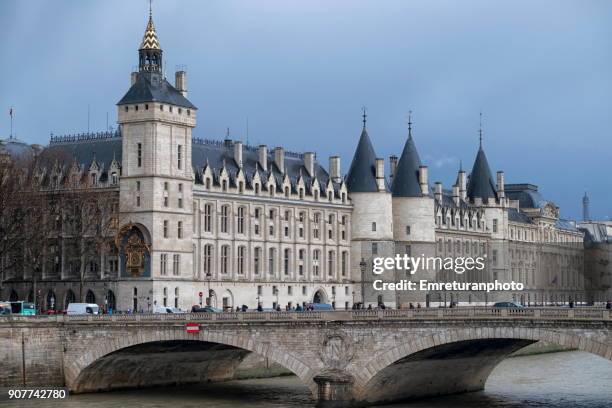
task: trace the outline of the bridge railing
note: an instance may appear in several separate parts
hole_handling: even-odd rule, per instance
[[[475,307],[459,307],[453,308],[380,309],[336,311],[270,312],[257,312],[253,311],[241,312],[162,314],[125,314],[103,315],[52,315],[22,316],[18,315],[0,316],[0,322],[32,322],[75,323],[90,322],[94,323],[109,322],[158,322],[162,321],[173,322],[206,322],[271,321],[275,322],[286,321],[352,321],[375,320],[447,320],[505,319],[576,320],[612,320],[612,311],[599,308],[497,308]]]

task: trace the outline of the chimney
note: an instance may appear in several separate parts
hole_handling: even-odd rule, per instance
[[[421,188],[421,192],[423,196],[427,196],[429,195],[428,174],[428,167],[426,166],[420,166],[419,169],[419,183]]]
[[[138,72],[131,72],[130,78],[131,86],[135,84],[137,80],[138,76]]]
[[[466,173],[463,169],[458,172],[459,193],[460,199],[465,200],[467,196],[467,180]]]
[[[377,186],[379,191],[384,191],[385,189],[384,168],[384,159],[382,158],[376,158],[375,165],[375,174]]]
[[[340,157],[338,156],[331,156],[329,159],[329,168],[330,176],[333,182],[341,183],[341,176]]]
[[[440,182],[436,182],[435,185],[435,199],[440,202],[442,202],[443,193],[442,192],[442,183]]]
[[[396,174],[398,161],[398,157],[396,155],[392,155],[389,157],[390,163],[390,176],[391,182],[393,179]]]
[[[455,205],[459,206],[460,202],[460,195],[459,197],[460,191],[459,186],[456,184],[455,184],[452,189],[453,200],[455,204]]]
[[[502,171],[498,171],[497,174],[497,186],[498,196],[501,202],[505,197],[505,192],[504,187],[505,181],[504,172]]]
[[[285,170],[284,161],[285,153],[283,148],[281,147],[275,147],[274,152],[274,162],[282,174],[285,174]]]
[[[267,171],[267,161],[268,153],[267,146],[265,145],[260,145],[258,149],[258,153],[259,163],[261,167],[262,167],[264,171]]]
[[[186,71],[180,70],[182,71],[177,71],[175,74],[175,87],[185,98],[187,95],[187,84]]]
[[[242,168],[243,164],[243,143],[240,141],[235,141],[233,145],[234,155],[234,159],[236,163],[239,168]]]
[[[304,165],[310,177],[314,177],[314,169],[315,153],[311,152],[305,152],[303,156],[304,156]]]

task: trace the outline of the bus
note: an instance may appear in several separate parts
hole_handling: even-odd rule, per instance
[[[13,302],[9,302],[11,307],[12,314],[23,315],[25,316],[36,315],[36,309],[34,303],[30,302],[20,301],[15,301]]]

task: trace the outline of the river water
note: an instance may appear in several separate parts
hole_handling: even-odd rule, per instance
[[[485,391],[384,406],[390,408],[538,408],[544,407],[567,408],[612,408],[612,362],[590,354],[581,352],[563,352],[506,359],[490,375]],[[312,408],[314,403],[307,388],[295,377],[278,377],[280,378],[235,381],[218,384],[112,392],[106,393],[74,395],[63,401],[40,400],[36,401],[7,401],[5,392],[0,401],[0,406],[6,407],[67,408],[241,408]]]

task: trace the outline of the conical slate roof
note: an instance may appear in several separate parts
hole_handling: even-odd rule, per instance
[[[405,145],[394,175],[391,189],[393,197],[422,197],[422,193],[419,181],[419,169],[421,165],[421,161],[419,156],[411,132],[405,144]]]
[[[467,189],[467,196],[472,199],[476,197],[479,197],[483,199],[496,198],[497,194],[494,181],[493,180],[488,162],[484,151],[480,145],[474,164],[471,174],[470,173]]]
[[[161,49],[160,45],[153,22],[152,16],[150,14],[149,19],[143,38],[141,45],[140,44],[140,49]]]
[[[375,174],[376,154],[373,147],[365,127],[364,127],[349,170],[346,181],[349,192],[378,192]]]

